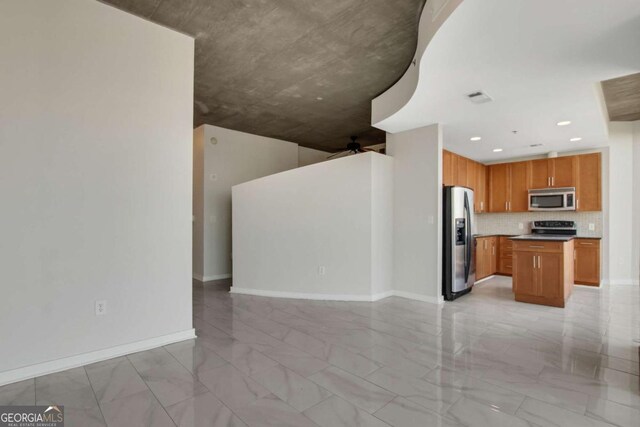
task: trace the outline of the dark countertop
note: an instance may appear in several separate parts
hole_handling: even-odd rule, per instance
[[[523,241],[521,240],[542,241],[555,241],[564,242],[569,241],[575,239],[594,239],[598,240],[602,238],[598,237],[573,236],[571,236],[546,235],[543,234],[539,235],[521,235],[509,238],[512,240],[516,240]]]
[[[516,234],[476,234],[472,236],[475,238],[490,237],[512,237],[519,236]]]

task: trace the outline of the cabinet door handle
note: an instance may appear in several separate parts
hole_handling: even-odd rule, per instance
[[[542,268],[541,267],[541,256],[538,256],[538,269]]]
[[[548,187],[552,186],[551,185],[551,179],[552,178],[548,177]]]
[[[555,184],[554,185],[555,177],[551,177],[551,185],[554,186]]]
[[[577,199],[576,202],[576,210],[579,210],[580,200],[581,199]]]
[[[534,245],[530,245],[529,248],[538,248],[543,249],[544,247],[545,246]]]
[[[579,243],[579,245],[593,245],[593,243],[587,242],[583,242]]]
[[[536,257],[534,254],[533,261],[533,269],[536,269]]]

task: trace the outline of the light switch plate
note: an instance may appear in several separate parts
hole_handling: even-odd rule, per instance
[[[589,231],[595,231],[595,224],[593,223],[589,223]]]

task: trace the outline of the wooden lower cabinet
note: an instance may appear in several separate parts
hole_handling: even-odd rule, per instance
[[[501,275],[511,276],[513,267],[513,244],[511,239],[507,236],[500,236],[498,239],[498,258],[497,273]]]
[[[480,237],[476,238],[476,254],[475,258],[476,262],[476,281],[487,277],[496,274],[498,267],[498,238],[495,236],[491,236],[487,237]]]
[[[534,240],[520,240],[513,243],[513,290],[516,301],[560,307],[564,306],[571,293],[574,280],[574,241],[562,242],[554,242]]]
[[[576,239],[574,248],[575,252],[574,268],[575,272],[575,283],[578,284],[593,286],[600,286],[600,241],[597,239]]]

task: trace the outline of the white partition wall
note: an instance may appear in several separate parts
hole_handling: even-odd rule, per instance
[[[397,295],[432,302],[442,302],[442,222],[442,132],[439,124],[429,126],[395,134],[387,134],[387,153],[395,159],[394,212],[394,290]]]
[[[238,185],[233,187],[233,292],[260,295],[301,298],[370,301],[390,295],[392,274],[393,158],[375,153],[365,153],[292,170]]]
[[[92,0],[23,1],[0,1],[0,95],[0,188],[1,206],[0,237],[0,385],[6,383],[192,337],[191,251],[192,129],[194,39]],[[106,314],[97,317],[95,307],[97,300],[107,301]]]

